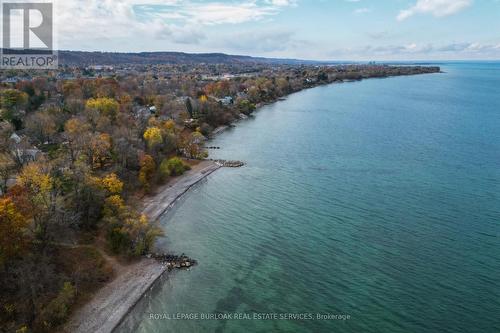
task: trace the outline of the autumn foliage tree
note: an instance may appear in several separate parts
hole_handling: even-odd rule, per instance
[[[124,253],[133,256],[138,256],[147,252],[153,244],[155,238],[163,234],[160,228],[155,223],[150,223],[144,214],[139,214],[126,205],[122,198],[118,195],[112,195],[106,199],[104,207],[104,222],[108,231],[107,236],[108,243],[112,251],[116,253]]]
[[[147,154],[141,154],[139,158],[140,167],[139,176],[139,180],[145,190],[148,191],[150,190],[152,185],[156,170],[156,164],[151,156]]]
[[[111,158],[111,152],[112,144],[110,135],[106,133],[94,133],[90,139],[90,141],[87,145],[87,154],[88,160],[93,169],[98,169],[104,167],[109,159]]]
[[[18,256],[22,256],[27,247],[28,241],[28,231],[29,221],[19,210],[10,197],[6,197],[4,198],[0,198],[0,267],[10,259]]]
[[[205,139],[201,133],[196,131],[189,133],[183,133],[180,138],[179,143],[179,147],[185,156],[189,158],[198,159],[203,158],[207,156],[205,151],[203,150],[202,145]]]
[[[106,97],[99,98],[92,98],[87,101],[86,106],[87,108],[96,110],[102,115],[114,120],[119,110],[120,105],[115,99]]]
[[[75,162],[76,162],[82,152],[85,148],[85,146],[90,138],[90,134],[89,132],[90,128],[87,123],[78,118],[71,118],[65,123],[64,128],[64,137],[67,141],[65,146],[68,151],[71,164],[70,167]]]
[[[55,217],[52,213],[54,213],[56,208],[56,202],[57,198],[54,192],[54,183],[52,178],[48,173],[40,164],[31,163],[23,168],[17,179],[18,184],[26,190],[27,196],[33,213],[34,231],[35,238],[44,245],[49,239],[50,225]]]
[[[5,193],[7,190],[7,183],[9,179],[14,171],[15,167],[15,163],[9,154],[1,152],[0,153],[0,193]]]
[[[27,105],[29,96],[24,92],[20,91],[16,89],[8,89],[0,91],[0,117],[10,122],[18,129],[22,127],[22,118],[21,111],[28,106]]]
[[[161,163],[159,168],[161,175],[164,179],[168,178],[170,176],[180,176],[186,171],[190,169],[190,167],[179,158],[178,157],[174,157],[169,159],[165,158]]]
[[[159,127],[148,127],[144,133],[143,137],[146,141],[149,148],[152,148],[162,143],[163,141],[162,133]]]
[[[123,183],[118,177],[115,173],[112,173],[107,175],[103,178],[101,180],[102,187],[109,193],[114,195],[115,194],[119,194],[122,192],[123,188]]]
[[[26,123],[26,129],[30,136],[35,139],[38,143],[50,142],[58,130],[57,126],[56,115],[52,114],[47,110],[38,112],[32,114],[27,118]]]

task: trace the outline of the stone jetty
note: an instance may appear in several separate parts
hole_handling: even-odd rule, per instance
[[[213,161],[218,165],[222,167],[226,167],[235,168],[241,167],[245,165],[245,163],[240,161],[236,161],[224,160],[218,159],[220,160],[211,160]]]
[[[196,260],[190,258],[184,254],[179,255],[169,254],[164,254],[154,253],[149,256],[167,266],[167,270],[178,269],[185,269],[190,267],[196,264]]]

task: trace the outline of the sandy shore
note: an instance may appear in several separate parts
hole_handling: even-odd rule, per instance
[[[214,162],[206,160],[208,161],[203,161],[196,165],[190,170],[180,177],[175,178],[165,185],[159,188],[153,196],[148,197],[143,201],[144,207],[143,212],[152,220],[156,220],[170,208],[171,208],[176,201],[193,186],[210,174],[221,167]]]
[[[154,259],[144,259],[135,263],[125,266],[116,273],[117,277],[107,285],[96,293],[90,302],[89,302],[75,313],[65,327],[65,332],[78,333],[105,333],[112,332],[122,319],[139,300],[142,296],[162,274],[165,270],[165,267]]]
[[[74,333],[107,333],[112,332],[143,295],[166,270],[165,266],[155,260],[144,258],[135,263],[124,266],[115,263],[115,272],[117,277],[107,285],[96,293],[92,299],[84,306],[75,312],[65,326],[64,331]],[[177,200],[193,186],[210,174],[221,167],[214,162],[210,161],[204,161],[194,166],[183,175],[172,180],[167,184],[159,188],[154,195],[146,198],[143,202],[143,212],[152,220],[156,220],[173,206]]]

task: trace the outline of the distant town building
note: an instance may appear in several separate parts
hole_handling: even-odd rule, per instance
[[[3,80],[2,79],[2,83],[17,83],[19,80],[19,78],[15,77],[10,77],[12,78],[7,78]]]
[[[223,105],[227,106],[233,104],[234,100],[233,102],[233,97],[229,96],[227,96],[219,100]]]
[[[14,133],[10,136],[10,140],[14,141],[17,145],[18,144],[22,141],[22,139],[18,134]]]
[[[86,67],[87,70],[102,71],[111,71],[115,68],[113,66],[103,65],[93,65]]]

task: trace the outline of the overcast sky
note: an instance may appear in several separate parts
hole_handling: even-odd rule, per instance
[[[260,56],[328,60],[375,60],[480,59],[500,59],[500,0],[250,0],[214,1],[192,0],[57,0],[58,49],[131,52],[148,51],[219,52]]]

